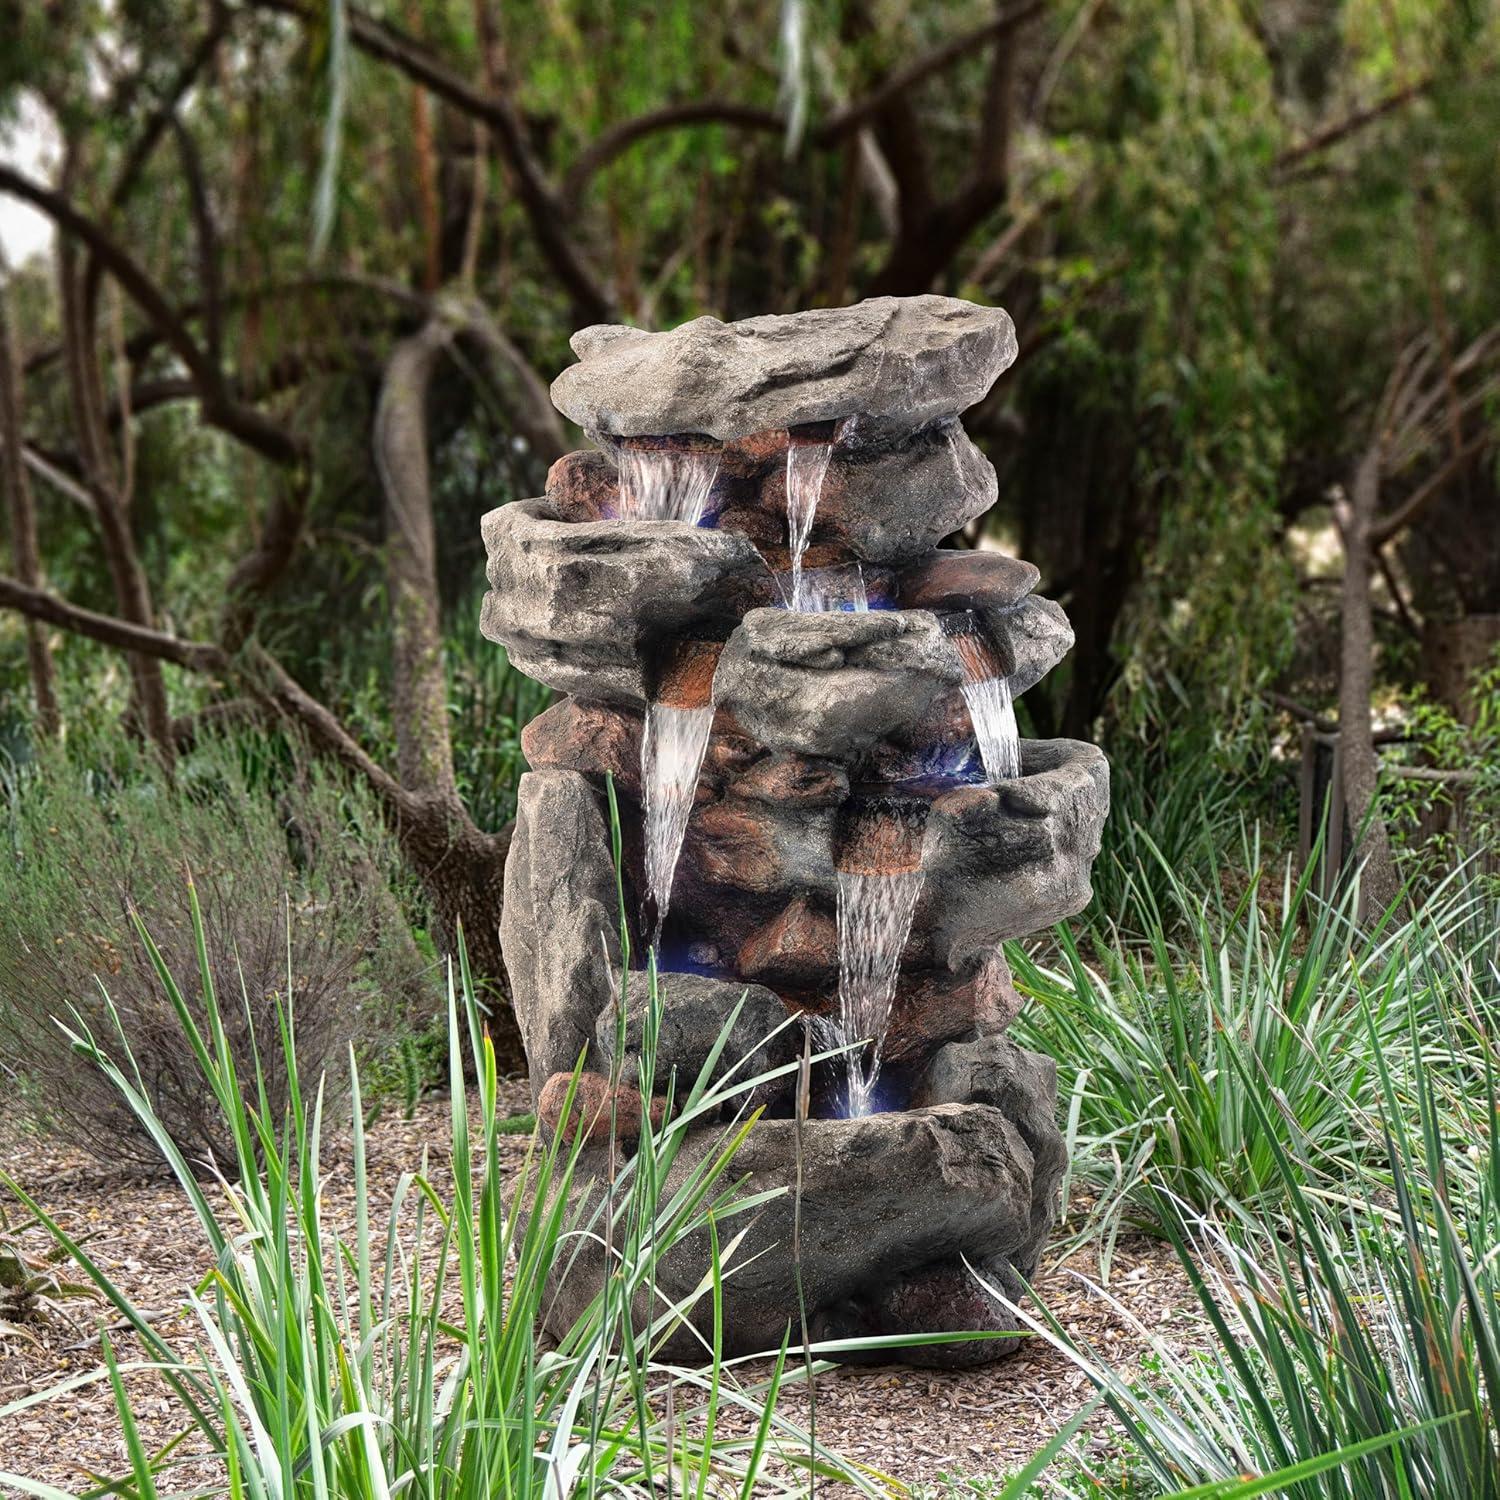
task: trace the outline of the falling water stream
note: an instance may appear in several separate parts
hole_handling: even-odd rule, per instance
[[[838,872],[837,915],[839,954],[839,1044],[846,1046],[869,1038],[868,1045],[846,1052],[848,1114],[854,1116],[868,1115],[872,1111],[902,955],[911,930],[916,903],[924,879],[922,870],[888,873]]]
[[[782,598],[783,607],[807,613],[840,612],[869,612],[869,597],[862,566],[858,564],[843,566],[803,570],[790,587],[782,581],[789,576],[783,572],[774,576]],[[794,606],[791,589],[799,590],[800,602]]]
[[[964,667],[965,679],[962,690],[970,715],[988,783],[994,785],[1021,776],[1020,738],[1009,679],[998,671],[998,665],[984,643],[975,633],[961,633],[952,638]]]
[[[718,471],[719,455],[712,451],[621,447],[616,455],[619,478],[619,507],[622,520],[675,520],[697,525],[703,520]]]
[[[833,442],[791,443],[787,448],[786,469],[786,494],[792,581],[790,609],[803,610],[802,563],[832,453]]]
[[[715,710],[711,703],[700,707],[676,707],[651,702],[646,713],[641,755],[645,810],[645,870],[647,886],[654,908],[654,939],[658,944],[670,903],[672,885],[693,805],[699,773],[704,759]]]

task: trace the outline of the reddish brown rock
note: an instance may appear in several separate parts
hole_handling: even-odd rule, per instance
[[[768,922],[756,930],[740,948],[737,967],[740,974],[779,991],[799,992],[821,985],[837,966],[838,942],[836,923],[833,916],[799,896]]]
[[[972,608],[1007,608],[1017,604],[1036,587],[1041,574],[1033,564],[994,550],[939,550],[900,575],[899,594],[901,607],[937,610],[964,610]]]
[[[978,1034],[990,1034],[1005,1030],[1022,1006],[1001,948],[995,947],[986,952],[963,975],[931,970],[915,975],[900,988],[887,1041],[887,1055],[894,1060],[926,1057],[936,1045]]]
[[[655,701],[666,706],[689,709],[707,707],[711,702],[714,673],[724,643],[713,640],[689,640],[675,643],[662,664],[656,684]]]
[[[581,1131],[586,1142],[591,1144],[608,1140],[612,1130],[617,1141],[634,1141],[640,1136],[642,1113],[640,1092],[628,1085],[620,1085],[612,1091],[607,1078],[602,1074],[587,1071],[580,1074],[571,1112],[565,1125],[562,1117],[572,1079],[570,1073],[556,1073],[543,1086],[537,1105],[538,1123],[551,1135],[556,1136],[561,1128],[565,1139],[571,1144]],[[653,1125],[660,1125],[665,1117],[665,1100],[656,1098],[651,1101],[650,1117]]]
[[[847,769],[838,762],[775,752],[761,755],[734,778],[730,789],[734,796],[781,804],[793,802],[811,805],[832,806],[844,802],[849,790]]]
[[[564,698],[529,723],[522,733],[522,751],[532,769],[563,768],[590,774],[612,772],[618,785],[638,793],[639,787],[640,748],[643,720],[640,714],[625,708]]]
[[[614,464],[605,454],[596,450],[584,450],[563,455],[548,470],[545,494],[561,520],[572,522],[591,522],[615,518],[618,512],[618,479]]]
[[[696,809],[687,834],[697,877],[709,885],[730,886],[747,892],[775,889],[785,880],[785,870],[767,819],[757,816],[750,805],[721,803]]]

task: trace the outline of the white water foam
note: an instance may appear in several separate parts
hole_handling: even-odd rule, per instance
[[[619,509],[622,520],[674,520],[699,525],[706,511],[719,466],[719,455],[713,452],[646,448],[619,448],[616,458],[619,480]]]
[[[803,610],[802,563],[832,452],[832,442],[788,444],[786,463],[786,493],[792,581],[791,609]]]

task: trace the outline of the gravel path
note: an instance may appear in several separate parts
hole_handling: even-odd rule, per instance
[[[1080,1408],[1089,1395],[1084,1379],[1050,1349],[1033,1342],[1011,1359],[985,1370],[945,1373],[886,1367],[835,1370],[819,1377],[815,1394],[818,1434],[827,1445],[929,1493],[942,1492],[938,1476],[986,1477],[1017,1467]],[[194,1347],[183,1295],[209,1268],[187,1200],[172,1182],[130,1180],[12,1125],[0,1133],[0,1164],[86,1247],[175,1349]],[[0,1421],[0,1469],[76,1491],[127,1466],[108,1386],[95,1381]],[[23,1338],[0,1333],[0,1406],[99,1368],[98,1303],[69,1302],[69,1322],[53,1321]],[[1187,1285],[1170,1250],[1143,1237],[1127,1237],[1116,1247],[1110,1289],[1134,1318],[1185,1346],[1201,1339]],[[1038,1292],[1065,1325],[1125,1367],[1141,1352],[1137,1331],[1079,1277],[1096,1273],[1092,1252],[1085,1248],[1060,1268],[1053,1257],[1038,1279]],[[447,1103],[435,1098],[423,1102],[410,1122],[389,1115],[376,1122],[367,1141],[373,1213],[384,1210],[399,1173],[419,1165],[424,1150],[440,1189],[446,1166]],[[138,1371],[129,1380],[147,1445],[165,1443],[184,1426],[172,1394],[155,1373]],[[349,1164],[328,1139],[325,1212],[342,1225],[354,1222]],[[174,1472],[173,1491],[215,1476],[206,1461]],[[134,1336],[112,1330],[121,1362],[141,1357]],[[793,1389],[785,1398],[787,1413],[806,1420],[806,1393]],[[527,1149],[525,1136],[505,1139],[506,1157],[517,1167]],[[527,1108],[524,1085],[507,1086],[504,1107]],[[22,1238],[33,1254],[47,1249],[46,1235],[32,1228]],[[14,1225],[20,1206],[0,1189],[0,1206]],[[1101,1422],[1095,1445],[1110,1445]]]

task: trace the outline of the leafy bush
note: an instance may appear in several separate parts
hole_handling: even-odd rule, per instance
[[[80,1067],[58,1021],[104,1034],[117,1024],[129,1035],[139,1086],[176,1145],[198,1164],[232,1154],[233,1143],[186,1044],[169,999],[132,926],[131,912],[143,913],[171,967],[196,973],[196,936],[185,896],[184,870],[191,872],[201,907],[207,967],[220,993],[236,997],[224,1012],[228,1043],[246,1078],[254,1036],[275,1037],[281,1010],[294,1014],[304,1066],[318,1071],[341,1064],[348,1043],[383,1037],[422,991],[424,968],[389,890],[389,844],[373,808],[346,785],[319,770],[298,771],[267,742],[215,740],[204,742],[171,776],[139,759],[103,771],[84,765],[81,753],[54,752],[9,780],[7,848],[0,862],[0,1066],[17,1078],[26,1102],[60,1135],[109,1159],[160,1170],[158,1149],[137,1115],[97,1070]],[[290,1079],[273,1065],[263,1081],[273,1108],[285,1106]],[[188,998],[201,1022],[203,993],[192,990]]]
[[[1407,751],[1420,757],[1420,766],[1390,767],[1381,791],[1392,825],[1393,841],[1404,872],[1420,889],[1462,861],[1471,860],[1490,897],[1493,911],[1500,911],[1500,653],[1498,649],[1490,663],[1475,672],[1470,688],[1472,721],[1459,720],[1448,708],[1418,693],[1411,707]]]

